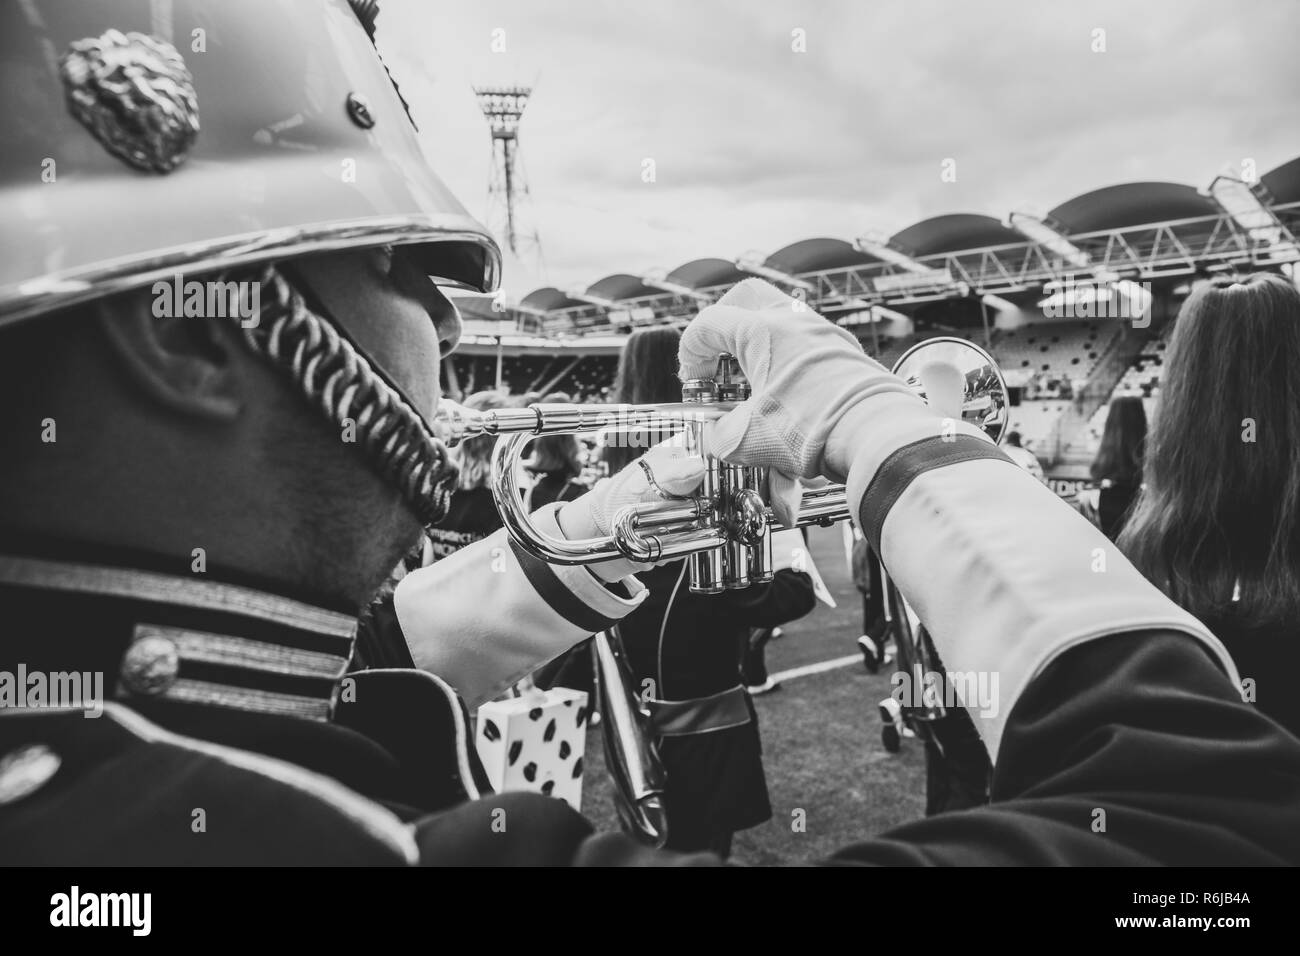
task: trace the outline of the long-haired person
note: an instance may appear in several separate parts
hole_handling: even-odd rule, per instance
[[[629,336],[622,348],[615,377],[613,400],[621,404],[645,404],[681,402],[682,384],[677,375],[679,331],[670,325],[637,330]],[[669,435],[652,429],[630,429],[623,433],[612,433],[607,439],[601,456],[608,474],[613,474],[640,457],[645,450]]]
[[[1226,644],[1244,680],[1253,680],[1257,707],[1300,735],[1300,696],[1288,680],[1300,667],[1300,293],[1280,276],[1256,273],[1240,281],[1218,280],[1195,291],[1182,306],[1167,352],[1158,408],[1147,444],[1144,487],[1118,543],[1134,564],[1181,606],[1199,618]]]
[[[583,469],[581,445],[576,435],[569,434],[553,434],[540,437],[529,445],[530,456],[523,466],[532,475],[533,483],[526,492],[525,501],[526,510],[531,511],[556,501],[566,502],[576,499],[588,489],[578,481]],[[568,404],[572,400],[562,392],[545,396],[544,402]]]
[[[1124,396],[1111,399],[1098,453],[1091,466],[1091,477],[1100,484],[1098,517],[1101,529],[1112,541],[1117,538],[1142,484],[1144,447],[1148,432],[1146,415],[1141,398],[1134,396]]]
[[[651,688],[652,725],[664,729],[655,738],[667,776],[666,801],[669,848],[687,851],[710,849],[726,857],[735,832],[758,825],[771,817],[756,714],[741,677],[741,649],[752,627],[773,627],[806,615],[816,603],[810,576],[790,570],[777,571],[773,583],[712,595],[690,593],[686,561],[678,559],[637,575],[650,591],[645,601],[619,624],[637,688]],[[675,328],[660,327],[634,332],[623,347],[617,377],[616,400],[624,404],[680,402],[681,384],[677,374],[680,337]],[[604,450],[612,473],[638,458],[661,435],[635,433],[612,437]]]

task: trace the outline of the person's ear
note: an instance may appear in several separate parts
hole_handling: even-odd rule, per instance
[[[125,375],[151,398],[176,412],[215,421],[231,421],[238,417],[242,408],[242,348],[238,341],[238,330],[224,319],[199,317],[154,317],[147,294],[112,296],[95,305],[95,319]]]

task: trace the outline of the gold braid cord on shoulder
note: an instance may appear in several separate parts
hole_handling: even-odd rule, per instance
[[[371,467],[398,489],[426,527],[444,519],[458,470],[445,447],[418,412],[331,323],[311,310],[295,287],[272,265],[259,271],[261,308],[256,326],[240,327],[247,345],[288,376],[302,395],[340,429],[354,428],[357,443]]]

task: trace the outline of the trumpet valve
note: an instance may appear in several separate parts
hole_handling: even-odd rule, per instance
[[[761,542],[768,528],[767,506],[759,493],[751,488],[742,488],[734,493],[730,505],[724,516],[724,525],[729,537],[744,545],[751,546]]]

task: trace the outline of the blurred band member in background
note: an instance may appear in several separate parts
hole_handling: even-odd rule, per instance
[[[525,496],[526,509],[530,512],[555,501],[566,502],[576,499],[588,489],[577,480],[583,472],[582,451],[577,436],[570,434],[555,434],[541,437],[530,444],[530,455],[524,466],[534,479]],[[565,393],[553,393],[542,400],[547,403],[569,404],[572,400]]]
[[[671,561],[637,575],[650,592],[646,600],[619,624],[636,685],[648,691],[652,728],[667,778],[668,848],[685,851],[710,850],[727,857],[734,833],[771,818],[756,715],[741,676],[742,651],[752,628],[770,628],[805,615],[816,603],[809,575],[788,570],[778,571],[772,583],[714,595],[690,593],[686,579],[687,561]],[[681,383],[677,375],[680,334],[669,326],[633,332],[623,348],[617,376],[617,401],[624,403],[659,403],[680,401]],[[612,472],[641,456],[646,445],[667,436],[628,433],[613,437],[604,450]]]
[[[1007,434],[1003,449],[1009,458],[1032,475],[1041,481],[1046,481],[1044,473],[1037,456],[1023,447],[1021,432],[1012,430]]]
[[[892,653],[886,649],[889,638],[888,624],[884,611],[884,585],[879,561],[865,537],[857,537],[851,556],[851,572],[854,584],[862,596],[863,617],[862,632],[856,643],[862,655],[865,669],[872,674],[878,673],[882,665],[889,663],[893,658]]]
[[[661,326],[636,331],[628,337],[622,348],[615,381],[614,402],[622,404],[668,403],[681,401],[682,385],[677,376],[677,354],[680,337],[678,330],[670,326]],[[646,449],[672,436],[650,429],[631,429],[624,432],[607,434],[602,454],[608,474],[613,474],[640,457]]]
[[[1179,604],[1208,625],[1234,658],[1244,681],[1252,681],[1258,708],[1300,735],[1300,699],[1289,679],[1300,667],[1300,401],[1300,291],[1280,276],[1256,273],[1240,281],[1220,279],[1194,292],[1182,306],[1169,346],[1156,416],[1147,444],[1144,488],[1117,543],[1134,564]]]
[[[783,636],[783,628],[777,626],[752,628],[742,639],[741,650],[741,677],[746,690],[752,696],[759,696],[781,689],[781,684],[769,672],[766,660],[766,648],[770,642]]]
[[[1134,396],[1114,397],[1110,403],[1100,448],[1091,468],[1091,476],[1100,485],[1098,513],[1101,531],[1113,541],[1117,539],[1143,480],[1143,450],[1147,435],[1147,421],[1141,398]]]
[[[451,497],[447,517],[428,530],[429,550],[425,565],[449,556],[467,545],[485,538],[503,526],[491,492],[491,454],[497,438],[487,435],[480,435],[463,442],[453,450],[453,457],[460,470],[456,488]],[[483,391],[471,395],[463,404],[468,408],[479,411],[509,407],[512,403],[507,397],[496,391]]]

